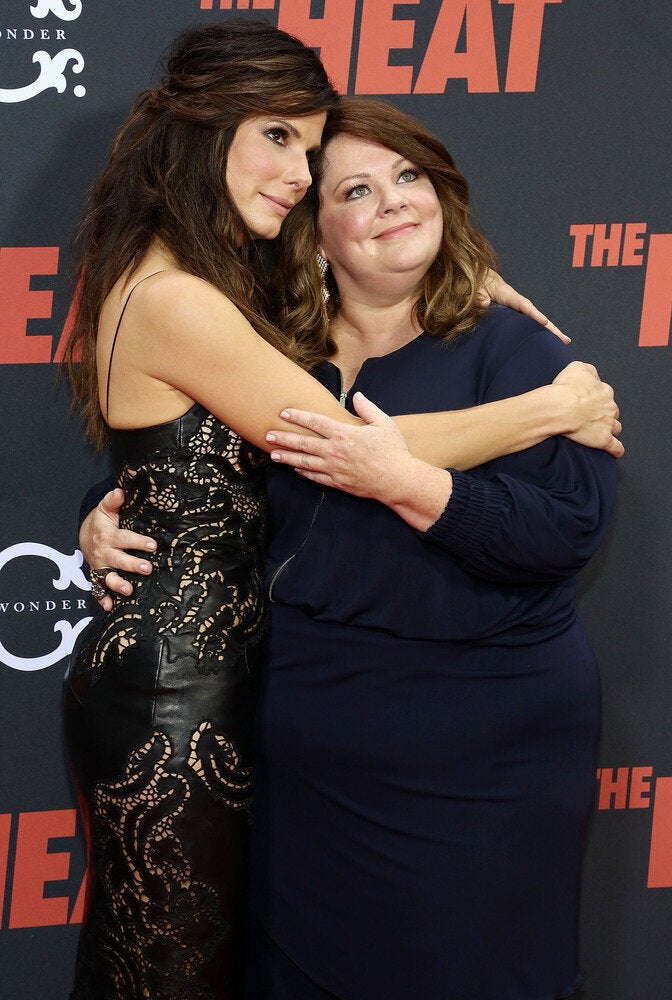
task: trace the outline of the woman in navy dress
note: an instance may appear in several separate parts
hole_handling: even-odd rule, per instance
[[[466,472],[431,468],[410,455],[369,399],[388,413],[466,407],[527,391],[550,380],[568,362],[568,350],[532,321],[500,306],[482,309],[474,296],[490,250],[469,223],[466,185],[444,148],[418,124],[380,103],[347,98],[327,125],[314,198],[287,223],[288,310],[307,329],[305,300],[291,293],[312,280],[303,267],[311,239],[327,262],[328,320],[316,322],[333,357],[317,369],[323,384],[371,423],[368,439],[316,415],[289,414],[323,436],[312,440],[276,432],[278,465],[268,474],[271,534],[266,573],[272,605],[270,649],[257,720],[251,902],[254,932],[249,968],[251,997],[278,1000],[410,1000],[551,1000],[572,995],[580,985],[577,943],[581,859],[592,800],[600,719],[600,685],[595,659],[573,603],[577,575],[603,539],[616,491],[614,458],[559,436]]]

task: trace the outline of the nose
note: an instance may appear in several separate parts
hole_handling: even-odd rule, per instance
[[[302,150],[297,150],[287,171],[285,177],[286,182],[297,190],[306,190],[312,182],[312,177],[310,171],[309,164],[306,152]]]
[[[408,202],[403,188],[396,184],[385,186],[382,192],[379,203],[379,214],[384,215],[402,210],[408,206]]]

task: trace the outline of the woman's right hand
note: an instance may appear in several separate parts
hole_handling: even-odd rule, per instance
[[[128,595],[132,594],[132,585],[114,570],[122,570],[126,572],[147,575],[152,571],[151,562],[131,554],[126,549],[156,551],[156,543],[153,539],[119,527],[119,511],[124,501],[123,490],[116,488],[108,493],[83,521],[79,532],[79,544],[85,559],[92,569],[110,568],[104,579],[108,593],[98,601],[104,610],[109,611],[113,608],[113,599],[110,592]]]
[[[585,446],[605,450],[618,459],[624,454],[624,445],[617,439],[623,429],[619,417],[619,409],[615,401],[613,388],[600,380],[597,370],[593,365],[579,361],[574,361],[561,371],[551,384],[570,392],[571,405],[574,416],[571,427],[565,432],[565,436]]]

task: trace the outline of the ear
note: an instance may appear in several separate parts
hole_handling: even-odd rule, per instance
[[[328,261],[328,259],[320,242],[318,242],[316,249],[317,251],[324,259]]]

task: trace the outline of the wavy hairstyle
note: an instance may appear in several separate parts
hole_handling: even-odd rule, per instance
[[[468,183],[458,171],[451,156],[439,140],[415,119],[379,100],[344,96],[328,117],[322,140],[322,152],[313,166],[313,185],[301,203],[290,212],[281,234],[282,282],[277,285],[282,299],[279,321],[294,349],[309,357],[314,362],[334,354],[335,346],[329,335],[329,321],[339,312],[340,302],[337,288],[330,268],[325,278],[330,297],[326,309],[322,296],[322,285],[316,262],[316,247],[319,241],[319,208],[320,186],[328,158],[328,144],[336,136],[345,135],[378,144],[407,158],[428,176],[437,194],[443,213],[443,240],[439,253],[419,286],[414,314],[424,331],[450,340],[472,327],[485,310],[478,296],[488,269],[496,264],[494,251],[484,236],[477,231],[470,217]]]
[[[82,407],[90,437],[99,447],[105,443],[106,429],[98,401],[96,361],[97,327],[103,302],[121,275],[136,268],[155,237],[161,240],[183,270],[211,282],[228,296],[261,335],[279,349],[302,363],[301,348],[291,346],[270,320],[270,312],[252,267],[250,246],[240,248],[240,233],[250,235],[228,192],[225,177],[228,152],[238,125],[255,115],[294,117],[330,110],[339,99],[315,53],[296,38],[262,21],[229,20],[186,32],[173,42],[161,87],[140,94],[116,136],[108,162],[88,196],[82,220],[75,235],[78,258],[77,312],[65,355],[73,390],[73,401]],[[81,365],[74,363],[81,352]]]

